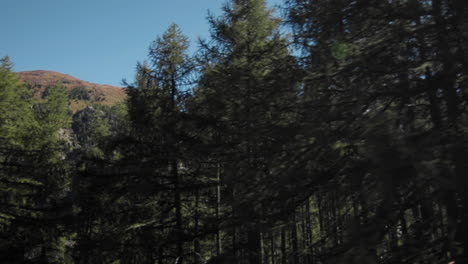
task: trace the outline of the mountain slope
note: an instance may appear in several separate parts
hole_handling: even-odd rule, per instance
[[[81,80],[75,77],[65,74],[57,72],[41,70],[35,71],[26,71],[18,73],[23,81],[27,84],[33,87],[35,93],[35,97],[39,99],[47,99],[47,88],[60,82],[69,89],[70,105],[70,109],[74,112],[76,112],[94,104],[98,104],[111,105],[123,101],[126,97],[125,88],[108,85],[97,84]]]

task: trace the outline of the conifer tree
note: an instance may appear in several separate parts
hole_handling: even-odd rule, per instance
[[[13,64],[7,56],[1,59],[0,74],[0,139],[4,144],[16,145],[20,147],[27,147],[28,135],[31,129],[35,125],[32,111],[30,110],[32,104],[31,95],[24,84],[20,80],[18,75],[12,72]]]
[[[463,42],[460,29],[466,26],[466,20],[459,19],[466,11],[466,5],[459,1],[322,1],[292,0],[288,2],[289,16],[297,43],[301,46],[306,75],[304,79],[305,95],[305,112],[314,119],[310,126],[319,128],[309,132],[322,152],[310,152],[314,156],[324,156],[333,161],[331,168],[325,161],[315,165],[329,175],[336,170],[335,177],[355,188],[347,188],[356,199],[351,207],[345,204],[340,208],[322,208],[323,213],[335,215],[337,224],[331,231],[349,229],[352,238],[361,242],[357,245],[343,243],[341,247],[349,247],[347,256],[342,256],[342,262],[348,257],[359,263],[374,263],[378,261],[405,261],[433,263],[465,260],[462,243],[454,236],[436,235],[436,226],[451,222],[456,218],[462,224],[464,217],[454,210],[456,188],[438,185],[437,181],[454,179],[444,163],[458,167],[460,172],[466,168],[456,154],[443,154],[448,142],[456,138],[453,133],[464,115],[459,107],[464,100],[460,92],[464,87],[455,81],[463,76],[464,62],[456,60],[457,51],[462,50]],[[319,193],[323,198],[336,197],[334,179],[327,178],[329,189]],[[353,225],[340,227],[340,218],[352,217],[343,212],[354,212]],[[322,247],[332,256],[338,247],[324,242]],[[455,234],[463,225],[447,224],[448,233]],[[410,254],[409,249],[421,252],[431,252],[430,256]],[[433,198],[436,192],[445,193],[443,200]],[[437,208],[445,208],[448,213],[446,219]],[[325,230],[324,240],[332,234]],[[450,139],[444,137],[445,133],[451,134]],[[366,197],[378,198],[371,202]],[[366,251],[370,246],[375,249]],[[320,170],[313,173],[320,175]]]
[[[205,58],[199,87],[195,90],[195,97],[199,102],[198,111],[208,119],[216,120],[212,130],[212,143],[218,146],[217,162],[223,172],[221,182],[225,183],[224,204],[230,207],[229,212],[231,216],[229,221],[230,231],[226,230],[232,242],[223,244],[231,246],[225,249],[225,255],[232,254],[235,259],[245,254],[249,263],[262,263],[261,237],[264,214],[269,209],[259,206],[269,200],[268,193],[257,194],[262,187],[274,184],[275,180],[271,174],[274,167],[274,155],[279,153],[282,146],[288,141],[284,128],[295,121],[293,107],[296,93],[294,83],[287,80],[294,72],[294,61],[288,52],[287,42],[279,33],[279,19],[275,18],[262,0],[251,1],[231,1],[224,8],[224,14],[218,18],[210,18],[212,44],[207,44],[204,54]]]
[[[29,261],[36,261],[40,263],[65,263],[67,258],[66,245],[68,232],[64,231],[66,225],[63,221],[69,208],[66,198],[68,192],[69,174],[63,161],[64,149],[60,146],[59,129],[65,127],[68,116],[62,113],[67,107],[67,99],[64,93],[59,93],[45,104],[47,109],[39,119],[33,111],[33,102],[31,96],[25,85],[20,82],[18,76],[11,72],[11,64],[8,59],[4,57],[0,71],[0,93],[1,143],[0,147],[1,207],[2,222],[1,226],[2,232],[1,240],[2,260],[6,263],[23,263]]]
[[[154,213],[148,215],[149,219],[143,218],[137,221],[147,221],[146,224],[133,223],[134,230],[149,230],[157,241],[151,242],[152,250],[158,254],[151,258],[167,261],[165,255],[169,252],[181,264],[186,256],[185,248],[186,224],[183,218],[183,173],[179,168],[184,165],[183,141],[184,133],[183,127],[184,105],[184,87],[192,70],[192,64],[186,53],[188,46],[188,40],[181,32],[177,25],[172,24],[164,34],[156,39],[150,47],[149,54],[150,63],[138,64],[136,86],[129,88],[129,115],[133,126],[132,133],[137,149],[129,156],[141,160],[136,176],[142,187],[155,186],[145,191],[148,197],[133,197],[142,200],[134,202],[152,204]],[[161,227],[156,228],[159,222]]]

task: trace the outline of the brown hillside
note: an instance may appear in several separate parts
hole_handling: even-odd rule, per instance
[[[67,87],[70,93],[70,107],[73,112],[78,111],[88,106],[95,104],[102,104],[111,105],[126,99],[126,93],[124,88],[115,86],[98,84],[87,82],[66,74],[50,71],[38,70],[36,71],[31,71],[19,72],[22,79],[27,84],[32,85],[35,89],[36,97],[41,98],[46,98],[45,92],[48,87],[55,85],[59,81],[66,87]]]

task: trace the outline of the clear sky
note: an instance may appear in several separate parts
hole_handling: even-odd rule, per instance
[[[195,50],[197,37],[207,38],[209,27],[206,20],[209,9],[212,14],[219,14],[224,0],[0,0],[0,35],[0,58],[8,54],[15,65],[14,71],[47,70],[65,73],[87,81],[103,84],[120,85],[123,77],[132,82],[136,63],[145,59],[149,45],[157,36],[162,34],[171,23],[177,23],[191,41],[191,51]],[[269,6],[278,5],[283,0],[268,0]]]

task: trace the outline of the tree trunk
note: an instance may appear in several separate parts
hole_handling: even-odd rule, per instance
[[[250,223],[252,224],[248,224],[247,239],[247,244],[248,256],[249,264],[261,264],[262,262],[262,255],[261,238],[261,234],[259,225],[255,223],[256,224]]]
[[[177,159],[173,158],[171,162],[171,167],[174,183],[174,199],[176,219],[177,246],[177,251],[176,253],[179,260],[177,264],[183,264],[183,258],[184,254],[183,249],[183,241],[182,234],[183,236],[182,217],[182,211],[181,213],[182,207],[181,201],[180,184],[180,175],[178,172],[178,168]]]
[[[196,238],[194,240],[194,264],[198,264],[202,263],[201,252],[201,247],[200,242],[198,237],[199,235],[199,197],[199,191],[197,187],[195,195],[195,215],[194,219],[195,223],[195,234]]]
[[[220,164],[218,161],[217,166],[217,170],[216,175],[217,175],[216,200],[216,219],[217,223],[216,236],[216,253],[218,257],[221,253],[222,244],[221,243],[221,238],[219,222],[220,222],[220,216],[221,196],[221,171]]]
[[[287,264],[287,259],[286,244],[286,240],[285,227],[282,227],[281,232],[281,264]]]
[[[293,258],[294,264],[298,264],[299,262],[299,253],[298,240],[297,227],[296,218],[296,214],[295,210],[294,210],[291,223],[291,238],[293,254]]]

